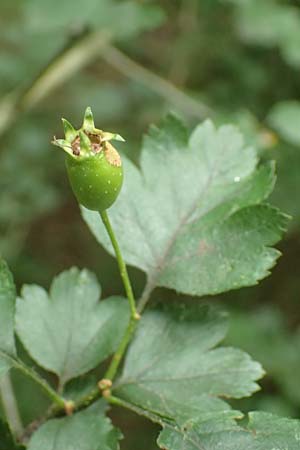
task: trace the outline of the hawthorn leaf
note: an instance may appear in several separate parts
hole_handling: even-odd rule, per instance
[[[118,429],[114,428],[111,423],[110,419],[105,416],[105,402],[101,400],[88,408],[71,416],[62,418],[49,420],[36,431],[29,442],[28,450],[73,450],[74,448],[82,450],[119,450],[119,441],[122,436]]]
[[[55,373],[59,376],[61,384],[90,370],[107,357],[115,350],[126,328],[129,318],[129,310],[125,299],[118,297],[111,297],[99,303],[100,287],[95,276],[87,270],[80,271],[76,268],[71,268],[70,270],[63,272],[55,278],[51,286],[49,295],[43,288],[33,285],[23,287],[21,298],[17,299],[16,327],[18,335],[28,352],[39,365]]]
[[[92,372],[93,373],[83,375],[83,376],[73,379],[69,382],[65,386],[63,393],[64,398],[71,399],[74,403],[83,399],[81,398],[87,397],[94,390],[97,385],[99,378],[96,373]]]
[[[235,288],[252,285],[268,274],[279,255],[279,251],[269,248],[277,242],[286,226],[287,217],[276,210],[261,204],[269,195],[273,188],[275,177],[273,163],[257,167],[257,158],[254,150],[244,145],[243,137],[236,127],[228,125],[216,129],[211,121],[206,121],[198,126],[189,138],[186,129],[175,116],[168,116],[161,128],[153,127],[145,138],[141,155],[141,171],[124,157],[125,183],[116,204],[109,211],[111,222],[119,238],[122,251],[127,263],[145,271],[152,287],[161,286],[175,289],[186,294],[199,295],[215,294]],[[113,255],[112,248],[98,214],[83,208],[83,216],[98,241]]]
[[[299,450],[300,434],[300,420],[281,418],[268,413],[258,412],[253,412],[249,413],[249,420],[247,428],[238,426],[233,415],[222,413],[209,413],[203,416],[201,420],[187,422],[184,427],[165,427],[158,438],[158,444],[161,449],[168,450],[220,450],[218,449],[227,450]]]
[[[215,348],[224,337],[227,331],[227,316],[222,312],[205,305],[171,312],[153,311],[145,313],[127,354],[122,374],[114,386],[114,391],[118,397],[143,408],[169,418],[180,420],[190,414],[197,417],[197,411],[202,411],[204,402],[209,402],[211,398],[221,396],[238,398],[250,395],[258,389],[256,382],[263,374],[261,366],[250,358],[248,354],[230,347],[221,347]],[[213,398],[214,406],[218,406],[217,400]],[[223,401],[219,405],[224,408]]]
[[[296,146],[300,146],[300,132],[299,128],[300,118],[300,101],[284,101],[276,104],[271,110],[268,116],[268,121],[273,128],[289,143]]]
[[[4,374],[11,366],[9,357],[14,357],[16,353],[14,337],[14,319],[15,313],[16,291],[12,275],[5,261],[0,258],[0,375]]]

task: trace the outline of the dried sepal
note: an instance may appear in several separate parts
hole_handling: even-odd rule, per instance
[[[71,144],[66,140],[64,139],[56,139],[55,135],[52,141],[52,144],[63,149],[65,152],[74,157]]]
[[[107,132],[101,132],[102,134],[102,141],[107,141],[114,140],[118,141],[125,142],[125,139],[120,135],[115,133]]]
[[[64,118],[62,119],[65,136],[65,139],[58,139],[54,138],[53,144],[60,147],[69,154],[75,157],[89,156],[91,152],[96,153],[102,150],[102,143],[104,143],[113,140],[124,142],[124,138],[120,134],[109,132],[105,132],[102,130],[95,127],[91,107],[87,107],[85,111],[82,127],[76,130],[68,120]]]

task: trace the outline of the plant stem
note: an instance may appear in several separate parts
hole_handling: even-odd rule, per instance
[[[15,364],[15,368],[19,370],[25,375],[32,379],[33,381],[39,385],[52,401],[59,406],[64,408],[65,404],[65,400],[42,378],[32,369],[20,362],[21,363]]]
[[[107,63],[114,67],[126,76],[147,87],[188,115],[196,117],[201,120],[212,115],[212,111],[209,106],[204,104],[190,96],[177,87],[171,82],[139,64],[130,58],[108,42],[101,48],[101,56]]]
[[[133,335],[136,328],[137,320],[132,317],[131,317],[130,321],[128,325],[122,340],[119,346],[112,359],[111,363],[108,368],[105,374],[104,378],[107,379],[112,380],[115,376],[120,363],[122,358]]]
[[[2,377],[0,381],[0,390],[3,408],[7,421],[12,432],[15,437],[19,438],[23,433],[23,426],[19,412],[18,406],[9,373],[5,373]]]
[[[7,131],[17,118],[20,113],[27,111],[33,108],[53,91],[58,86],[62,84],[66,81],[75,73],[87,65],[90,61],[99,56],[99,52],[103,45],[108,41],[110,37],[102,31],[97,31],[85,33],[80,36],[66,49],[62,49],[31,83],[28,87],[22,88],[18,88],[4,97],[0,103],[0,136]]]
[[[120,273],[124,286],[127,297],[129,302],[131,314],[127,328],[118,348],[115,353],[107,370],[104,377],[106,379],[113,380],[117,372],[117,370],[136,328],[137,321],[141,318],[136,309],[135,299],[125,263],[122,256],[120,248],[108,217],[107,210],[99,213],[110,239],[114,249],[119,268]]]
[[[5,358],[13,367],[23,373],[27,377],[32,379],[35,383],[39,385],[51,400],[59,407],[64,408],[65,406],[65,400],[37,373],[31,368],[27,366],[20,360],[10,355],[5,352],[1,351],[1,357]]]
[[[118,397],[113,396],[109,396],[106,400],[111,404],[125,408],[137,414],[146,418],[154,423],[156,423],[162,426],[163,427],[165,427],[173,429],[174,425],[172,426],[171,420],[167,418],[163,418],[153,412],[147,411],[141,408],[136,405],[129,403],[123,400]]]
[[[114,249],[118,264],[120,273],[124,286],[127,297],[129,302],[131,313],[131,317],[137,320],[139,319],[136,308],[135,303],[133,292],[128,274],[127,269],[122,256],[120,248],[114,233],[106,210],[100,213],[101,218],[111,241],[111,243]]]

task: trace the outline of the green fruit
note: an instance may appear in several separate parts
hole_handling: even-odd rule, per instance
[[[118,196],[122,186],[123,178],[123,172],[121,159],[116,149],[108,142],[113,139],[120,140],[124,140],[118,135],[106,132],[95,128],[91,110],[87,108],[82,126],[79,130],[75,130],[69,122],[63,119],[65,134],[65,140],[60,140],[54,139],[53,143],[62,148],[67,153],[66,158],[66,164],[69,180],[73,191],[79,203],[89,209],[101,212],[109,208],[115,201]]]
[[[75,159],[67,154],[66,164],[69,180],[73,191],[79,203],[90,210],[101,211],[108,209],[115,201],[121,189],[123,178],[123,171],[120,158],[120,165],[112,164],[106,156],[106,151],[102,151],[93,157],[79,158]]]

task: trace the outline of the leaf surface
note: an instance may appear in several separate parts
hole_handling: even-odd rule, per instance
[[[113,427],[109,419],[104,415],[105,409],[103,400],[83,411],[75,414],[73,416],[57,419],[50,420],[40,427],[32,437],[28,446],[28,450],[74,450],[75,448],[78,450],[119,450],[119,444],[118,442],[121,437],[120,431]]]
[[[122,336],[128,322],[129,314],[127,303],[124,298],[109,298],[99,303],[100,287],[94,275],[86,270],[80,271],[75,267],[56,276],[51,286],[49,295],[44,289],[36,285],[26,286],[22,289],[22,297],[17,300],[16,326],[18,335],[29,353],[41,366],[57,374],[60,378],[62,384],[69,380],[90,370],[107,357],[114,351]]]
[[[205,306],[180,311],[164,313],[160,311],[151,311],[144,315],[133,342],[129,349],[121,378],[116,382],[115,389],[116,395],[133,404],[166,417],[178,420],[191,414],[196,417],[203,409],[204,404],[215,409],[224,409],[224,403],[213,397],[221,396],[237,398],[250,395],[259,388],[255,381],[262,376],[263,371],[260,365],[252,360],[245,352],[229,347],[215,347],[223,339],[227,329],[227,320],[224,313]]]
[[[139,171],[128,159],[124,158],[125,183],[119,198],[109,212],[112,223],[120,242],[126,262],[145,271],[152,286],[165,286],[187,294],[198,295],[214,294],[235,288],[252,285],[267,275],[280,253],[271,248],[279,239],[286,226],[287,218],[278,211],[260,203],[266,199],[274,187],[274,168],[272,163],[257,168],[257,159],[254,149],[245,146],[242,135],[235,126],[222,126],[217,130],[209,120],[199,125],[189,138],[185,128],[177,118],[169,116],[160,128],[152,127],[144,140]],[[97,213],[83,209],[83,216],[97,239],[112,254],[112,249]]]
[[[260,412],[249,413],[249,422],[247,428],[243,428],[237,425],[236,421],[229,414],[219,413],[221,414],[207,413],[201,420],[194,422],[186,423],[185,427],[176,429],[171,427],[165,428],[160,435],[158,441],[159,447],[165,450],[220,450],[255,450],[298,450],[300,439],[300,422],[297,420],[281,418],[271,414]]]

